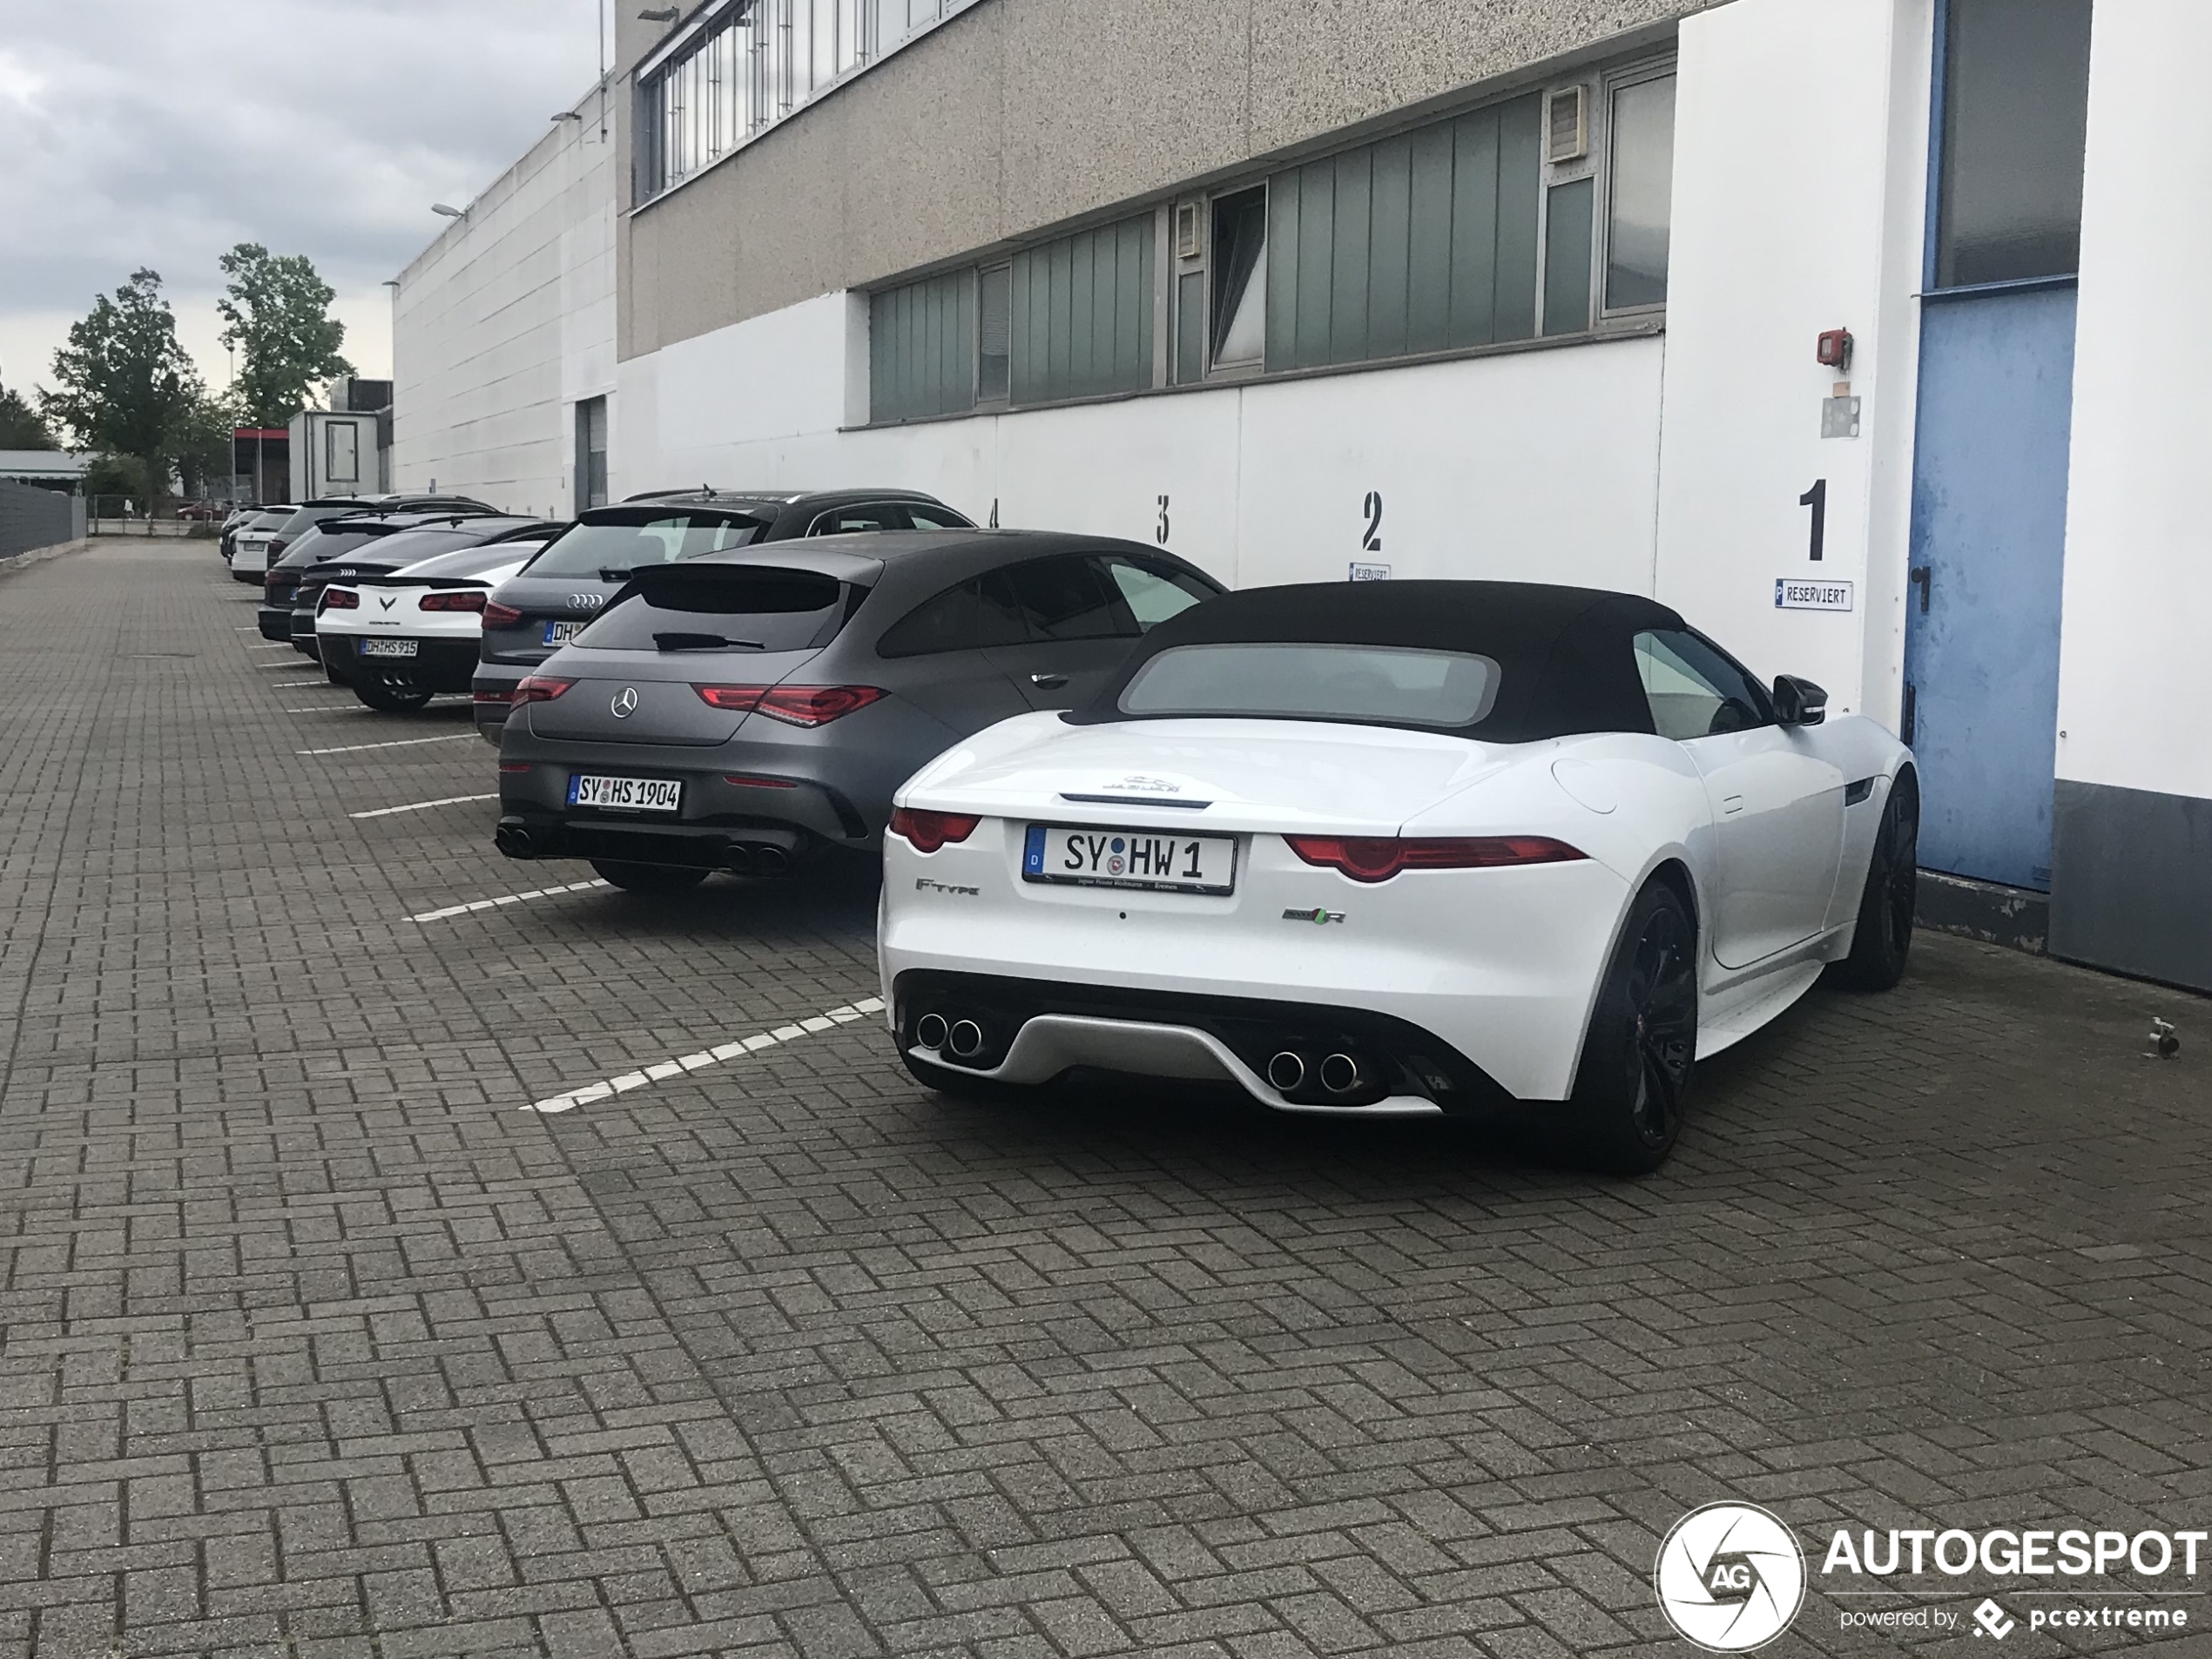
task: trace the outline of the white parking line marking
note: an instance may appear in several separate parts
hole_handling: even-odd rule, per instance
[[[375,711],[362,705],[328,705],[298,708],[287,708],[280,711],[288,714],[320,714],[328,713],[348,714],[360,714]]]
[[[456,804],[478,803],[496,799],[496,794],[480,794],[462,797],[444,798],[423,802],[348,813],[348,818],[354,819],[368,819],[426,810]]]
[[[611,887],[610,883],[599,878],[565,885],[509,894],[455,905],[410,916],[408,920],[420,924],[512,905],[536,899]]]
[[[880,1013],[886,1006],[880,998],[870,997],[771,1031],[723,1042],[705,1049],[531,1103],[520,1109],[551,1115],[560,1113],[680,1075],[685,1075]]]
[[[472,732],[436,737],[390,740],[372,743],[297,751],[295,754],[305,756],[317,756],[374,750],[392,747],[474,739],[476,735]]]
[[[273,689],[296,689],[310,687],[326,688],[336,691],[344,688],[327,680],[318,678],[273,683]]]

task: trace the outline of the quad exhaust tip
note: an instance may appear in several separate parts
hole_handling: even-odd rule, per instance
[[[923,1015],[917,1022],[914,1030],[916,1042],[922,1047],[934,1050],[943,1047],[948,1034],[948,1023],[941,1015],[931,1013]]]
[[[1319,1079],[1324,1089],[1332,1096],[1345,1096],[1359,1092],[1368,1084],[1368,1078],[1365,1069],[1355,1055],[1338,1051],[1324,1058],[1319,1066]]]
[[[1267,1081],[1279,1092],[1287,1094],[1299,1087],[1306,1077],[1306,1066],[1304,1058],[1295,1052],[1286,1049],[1277,1053],[1269,1060],[1266,1069]]]
[[[963,1059],[972,1058],[981,1052],[984,1044],[984,1035],[981,1027],[973,1020],[962,1019],[951,1026],[945,1042],[948,1051],[956,1057]]]
[[[502,824],[495,831],[495,843],[497,849],[509,858],[525,859],[531,857],[535,848],[535,840],[528,828],[521,825]]]

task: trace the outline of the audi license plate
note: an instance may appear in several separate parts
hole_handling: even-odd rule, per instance
[[[681,785],[678,780],[571,774],[566,798],[569,806],[612,810],[674,813],[680,809]]]
[[[1155,831],[1107,830],[1032,824],[1027,827],[1023,868],[1026,881],[1217,894],[1233,893],[1237,843],[1233,837],[1180,835]]]
[[[578,620],[548,620],[543,626],[543,643],[548,645],[557,645],[570,641],[586,625],[585,622]]]
[[[392,638],[369,637],[360,640],[359,653],[362,658],[412,658],[417,655],[417,641],[410,638]]]

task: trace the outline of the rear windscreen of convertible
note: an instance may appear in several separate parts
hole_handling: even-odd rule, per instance
[[[1488,658],[1467,653],[1370,644],[1308,643],[1223,643],[1172,647],[1150,658],[1134,675],[1117,699],[1120,711],[1129,715],[1292,718],[1458,727],[1474,724],[1488,713],[1498,690],[1499,665]]]

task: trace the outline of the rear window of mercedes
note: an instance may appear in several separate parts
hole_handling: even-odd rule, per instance
[[[642,573],[633,590],[587,625],[573,643],[587,648],[616,651],[732,652],[743,654],[799,651],[824,646],[834,637],[852,609],[845,583],[816,572],[768,567],[715,565]]]

